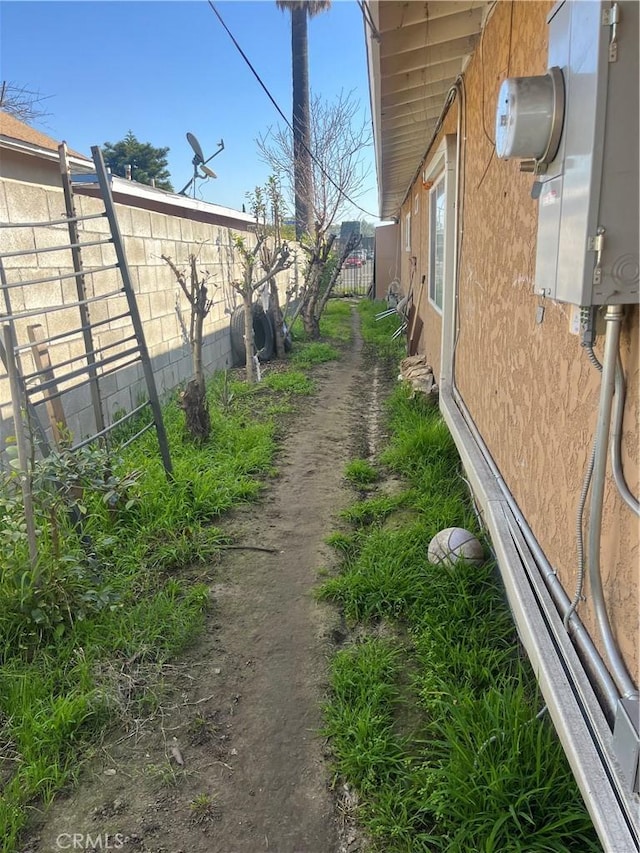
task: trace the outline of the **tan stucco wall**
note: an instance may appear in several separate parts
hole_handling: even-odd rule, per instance
[[[398,250],[398,226],[394,224],[388,224],[375,227],[375,299],[385,299],[390,285],[395,279],[400,277]]]
[[[0,168],[2,177],[14,180],[53,186],[60,186],[60,168],[58,162],[53,160],[47,160],[4,148],[0,152]]]
[[[25,150],[18,151],[0,143],[0,177],[30,183],[60,187],[60,167],[57,153],[54,149],[48,154],[40,150],[36,153]],[[93,168],[92,162],[69,154],[69,160],[72,172],[90,172]]]
[[[543,73],[546,69],[548,2],[514,2],[511,27],[511,3],[499,2],[464,76],[467,97],[463,241],[459,275],[459,340],[456,352],[456,383],[504,478],[571,598],[576,582],[575,514],[595,428],[600,382],[577,337],[569,333],[571,306],[539,298],[533,291],[535,265],[537,204],[530,196],[532,176],[518,172],[518,162],[497,160],[492,143],[497,92],[503,78]],[[619,498],[612,481],[607,482],[602,545],[603,582],[611,622],[629,668],[638,677],[639,550],[638,521]],[[640,490],[638,306],[628,307],[621,348],[628,387],[624,421],[623,460],[628,484],[636,496]],[[425,303],[422,348],[435,368],[439,367],[440,317]],[[600,647],[587,584],[587,600],[578,610],[596,643]],[[428,259],[427,222],[423,218],[421,244],[411,250]],[[456,131],[456,111],[451,109],[433,152],[443,135]],[[404,282],[409,281],[408,253],[402,252]],[[413,203],[415,186],[402,209],[402,218]],[[537,309],[544,308],[543,322],[536,322]],[[598,339],[595,353],[602,355],[602,339]]]
[[[185,270],[190,252],[199,255],[199,267],[210,272],[209,295],[214,304],[205,321],[204,362],[209,372],[230,365],[229,315],[240,299],[230,286],[232,280],[242,278],[242,269],[232,246],[232,230],[224,227],[116,204],[116,211],[159,394],[171,390],[191,375],[191,355],[186,336],[190,320],[190,308],[173,274],[161,256],[168,255]],[[0,180],[0,222],[35,222],[62,217],[64,213],[64,200],[61,188],[5,179]],[[37,255],[32,253],[4,260],[7,281],[12,283],[55,276],[72,271],[71,254],[68,250]],[[110,421],[117,410],[134,408],[144,387],[141,365],[137,364],[109,376],[100,382],[105,417]],[[35,285],[14,287],[10,291],[13,313],[77,301],[74,278]],[[3,251],[59,246],[70,242],[66,225],[43,228],[2,229]],[[80,326],[78,310],[72,308],[15,321],[18,342],[28,342],[26,325],[42,323],[48,337]],[[70,427],[83,436],[96,431],[88,388],[83,389],[65,394],[62,399]],[[116,343],[133,333],[129,320],[120,319],[97,329],[94,337],[98,346]],[[86,277],[88,296],[105,294],[122,287],[117,269]],[[0,449],[13,429],[8,381],[0,374]],[[89,305],[92,322],[115,317],[127,309],[124,295]],[[82,249],[84,269],[116,263],[112,244]],[[53,364],[78,355],[84,350],[79,333],[49,347]],[[80,224],[82,243],[109,237],[107,219],[95,219]],[[94,198],[75,196],[79,215],[104,211],[104,204]],[[296,276],[294,267],[280,275],[279,284],[282,294]],[[33,370],[30,353],[24,352],[22,368],[25,374]],[[255,242],[255,236],[247,230],[243,235],[250,246]],[[81,365],[77,363],[62,370],[67,372]],[[122,350],[131,346],[130,342],[121,344]],[[108,355],[118,352],[117,346]]]

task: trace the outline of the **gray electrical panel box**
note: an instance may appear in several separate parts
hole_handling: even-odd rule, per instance
[[[557,300],[581,306],[639,303],[639,138],[638,115],[639,90],[638,33],[640,4],[635,0],[620,0],[614,3],[597,0],[566,0],[555,5],[549,16],[549,68],[560,67],[564,81],[564,117],[558,153],[534,185],[539,201],[536,271],[536,292]]]

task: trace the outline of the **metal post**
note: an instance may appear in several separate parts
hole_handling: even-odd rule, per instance
[[[20,469],[20,477],[30,558],[33,572],[33,582],[37,582],[37,549],[32,496],[28,466],[28,452],[27,441],[22,420],[22,402],[16,362],[15,357],[12,325],[6,322],[3,326],[3,338],[7,364],[7,370],[11,391],[16,442]]]
[[[93,353],[94,347],[85,285],[85,279],[79,243],[79,232],[67,158],[66,144],[62,143],[58,148],[60,161],[60,167],[66,212],[68,218],[68,230],[72,247],[71,249],[79,306],[89,377],[91,397],[97,432],[103,432],[105,425],[98,380]]]
[[[149,395],[149,400],[154,418],[160,451],[166,474],[171,476],[173,472],[169,448],[155,382],[138,307],[133,289],[116,214],[109,180],[99,146],[92,146],[91,150],[96,172],[113,238],[116,254],[134,328],[140,349],[143,370]]]

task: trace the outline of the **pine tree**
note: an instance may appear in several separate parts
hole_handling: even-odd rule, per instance
[[[169,191],[173,190],[167,165],[168,147],[162,148],[157,148],[148,143],[140,143],[130,129],[124,139],[114,144],[106,142],[103,147],[103,155],[105,163],[111,170],[113,174],[122,177],[126,177],[126,166],[131,166],[131,180],[150,185],[154,184],[157,188]]]

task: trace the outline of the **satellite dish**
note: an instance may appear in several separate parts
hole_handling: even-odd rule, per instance
[[[198,162],[193,165],[198,165],[205,162],[205,160],[202,149],[197,139],[194,135],[187,131],[186,137],[195,154],[195,159]]]
[[[205,165],[224,149],[224,141],[221,139],[218,143],[218,149],[209,157],[205,159],[202,149],[198,140],[192,133],[187,132],[186,137],[194,153],[192,161],[193,167],[193,176],[178,194],[185,195],[191,186],[193,186],[193,196],[195,199],[196,183],[196,179],[216,178],[217,174]],[[197,172],[199,167],[202,172]]]

